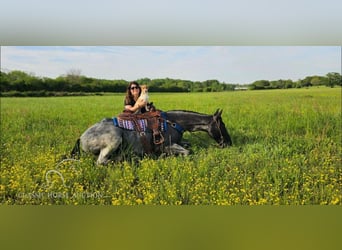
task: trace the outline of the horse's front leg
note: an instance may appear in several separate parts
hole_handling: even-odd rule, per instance
[[[184,148],[178,144],[174,143],[172,145],[168,146],[167,145],[164,149],[164,152],[169,155],[181,155],[186,156],[190,154],[190,151]]]

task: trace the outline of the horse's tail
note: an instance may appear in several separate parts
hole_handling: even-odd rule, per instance
[[[74,146],[74,147],[71,152],[71,158],[79,158],[80,156],[80,138],[78,138]]]

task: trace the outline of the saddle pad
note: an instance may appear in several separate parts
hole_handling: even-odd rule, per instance
[[[149,120],[153,119],[153,117],[149,117],[142,119],[136,119],[134,120],[125,118],[118,117],[114,117],[113,120],[114,126],[122,128],[128,130],[137,131],[141,131],[146,132],[146,130],[151,129],[153,128],[149,127]],[[167,124],[166,115],[163,111],[161,114],[162,119],[160,121],[158,118],[158,129],[163,132],[167,131],[168,126]],[[137,123],[140,129],[137,128]]]
[[[146,132],[146,130],[155,130],[154,126],[155,122],[157,122],[157,126],[160,131],[166,132],[168,128],[166,114],[163,112],[158,112],[157,115],[152,113],[145,113],[140,115],[134,116],[127,114],[121,114],[117,117],[114,117],[113,120],[114,126],[125,129],[135,131],[141,131]],[[158,115],[160,115],[159,119]]]
[[[137,130],[135,125],[134,121],[130,120],[126,120],[115,117],[113,119],[114,126],[129,130]],[[136,121],[139,125],[140,128],[145,132],[147,128],[147,120],[145,119],[138,119],[140,120],[136,120]]]

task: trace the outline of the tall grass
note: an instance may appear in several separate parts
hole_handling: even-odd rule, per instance
[[[105,117],[114,117],[123,110],[123,96],[118,94],[103,96],[44,98],[1,98],[1,161],[0,202],[7,204],[223,204],[341,204],[342,182],[341,155],[341,88],[313,88],[285,90],[181,94],[151,93],[150,98],[158,108],[164,110],[183,109],[212,114],[219,108],[223,109],[223,119],[233,140],[233,147],[221,149],[204,133],[185,133],[184,137],[192,143],[193,155],[186,157],[172,157],[157,159],[145,158],[139,161],[127,159],[123,162],[104,166],[95,166],[93,157],[84,155],[79,161],[61,161],[62,156],[70,151],[79,135],[87,128]],[[57,170],[59,174],[49,170]]]

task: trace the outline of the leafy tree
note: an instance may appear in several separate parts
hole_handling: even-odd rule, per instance
[[[259,89],[268,89],[270,85],[270,82],[267,80],[260,80],[253,82],[251,88],[252,89],[258,90]]]
[[[10,82],[9,82],[7,74],[4,72],[0,72],[0,91],[2,92],[9,91],[11,90],[10,86]]]
[[[293,81],[289,79],[290,80],[286,80],[285,82],[285,86],[283,87],[288,88],[293,88],[294,86],[295,85]]]
[[[311,76],[307,76],[309,77],[306,77],[302,80],[300,81],[301,87],[307,87],[312,86],[311,81],[312,77]]]
[[[314,86],[327,85],[328,80],[327,77],[319,76],[313,76],[311,79],[311,85]]]
[[[340,85],[341,87],[342,83],[342,79],[340,74],[336,72],[331,72],[326,75],[328,79],[327,84],[327,86],[332,87],[336,86],[334,85]]]

